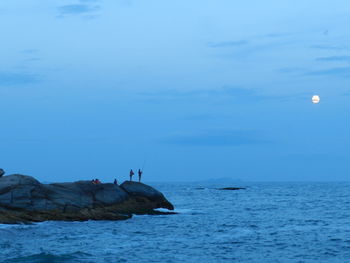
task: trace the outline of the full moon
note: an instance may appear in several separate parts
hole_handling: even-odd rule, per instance
[[[320,101],[320,97],[318,95],[314,95],[312,98],[312,102],[315,104],[318,104]]]

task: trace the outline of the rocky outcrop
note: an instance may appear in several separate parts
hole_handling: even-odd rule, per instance
[[[93,220],[115,220],[128,219],[134,214],[155,214],[154,208],[165,208],[173,210],[173,205],[166,199],[162,193],[147,185],[135,182],[125,182],[120,186],[113,184],[93,184],[89,181],[80,181],[72,183],[64,183],[42,184],[33,177],[15,174],[0,178],[0,223],[38,222],[49,220],[72,220],[76,221]]]
[[[137,200],[141,200],[145,199],[149,202],[151,202],[154,207],[157,208],[166,208],[170,210],[174,210],[174,208],[172,204],[166,199],[162,193],[155,189],[149,186],[142,183],[138,182],[125,181],[120,187],[132,197]]]
[[[6,172],[2,169],[0,169],[0,177],[2,177],[5,173]]]

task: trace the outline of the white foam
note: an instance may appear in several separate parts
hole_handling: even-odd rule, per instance
[[[191,209],[175,209],[171,211],[167,210],[169,209],[157,208],[159,209],[155,209],[155,211],[165,212],[169,212],[182,213],[191,213],[195,211]]]

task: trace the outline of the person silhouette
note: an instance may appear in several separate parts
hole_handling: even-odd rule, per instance
[[[130,181],[132,181],[132,177],[134,174],[133,170],[131,168],[130,173]]]
[[[138,172],[139,183],[141,181],[142,173],[144,173],[140,170],[142,169],[139,169]]]

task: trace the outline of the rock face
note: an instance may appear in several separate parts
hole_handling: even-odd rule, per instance
[[[156,209],[157,208],[166,208],[170,210],[174,210],[174,208],[172,204],[166,199],[162,193],[155,189],[149,186],[142,183],[137,182],[125,181],[124,183],[120,185],[121,188],[136,200],[140,200],[145,199],[151,202],[152,202]]]
[[[165,198],[163,194],[151,187],[142,183],[130,182],[125,182],[120,186],[113,184],[93,184],[89,181],[81,181],[70,183],[42,184],[33,177],[15,174],[0,178],[0,223],[39,222],[49,220],[72,220],[76,221],[93,220],[113,220],[128,219],[134,214],[153,214],[155,208],[165,208],[173,210],[173,205]]]

